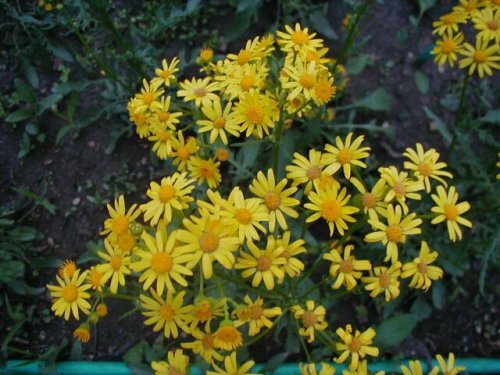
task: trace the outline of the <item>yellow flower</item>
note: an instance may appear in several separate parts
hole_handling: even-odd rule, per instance
[[[348,228],[347,222],[354,223],[356,220],[350,215],[359,211],[356,207],[347,205],[351,196],[347,194],[346,188],[339,189],[336,185],[331,185],[331,186],[321,189],[316,188],[316,192],[312,191],[308,196],[308,198],[311,203],[306,203],[304,207],[313,211],[317,211],[307,218],[305,222],[313,222],[322,217],[328,224],[330,231],[330,237],[333,235],[335,227],[342,236]]]
[[[185,375],[189,373],[189,357],[183,354],[182,349],[178,349],[174,351],[169,351],[167,355],[167,361],[152,361],[151,366],[154,371],[155,371],[155,375]]]
[[[439,353],[436,357],[437,360],[439,364],[439,366],[443,374],[448,375],[454,375],[458,374],[458,373],[466,370],[466,368],[462,366],[454,366],[455,357],[453,353],[449,353],[448,359],[448,363]],[[439,371],[440,370],[436,367],[428,374],[431,375],[437,375]]]
[[[452,68],[457,60],[457,53],[461,51],[462,47],[462,43],[464,39],[464,36],[461,32],[455,35],[447,33],[449,34],[444,34],[441,40],[437,40],[434,48],[431,52],[431,54],[436,55],[434,60],[440,66],[447,62]]]
[[[299,305],[294,305],[291,309],[294,314],[295,319],[303,326],[299,329],[299,333],[301,336],[308,337],[307,342],[312,343],[315,339],[315,330],[322,331],[327,328],[328,324],[325,320],[325,316],[326,312],[325,307],[321,305],[315,306],[315,302],[312,300],[307,300],[305,309]]]
[[[103,280],[104,272],[100,272],[97,270],[97,266],[92,266],[88,273],[87,280],[90,284],[93,290],[95,290],[102,291],[102,287],[103,287],[105,283]]]
[[[368,220],[370,224],[375,230],[375,231],[366,235],[364,239],[367,243],[378,242],[382,242],[382,244],[387,245],[387,251],[384,261],[390,261],[393,263],[397,262],[398,258],[398,243],[405,243],[407,235],[421,234],[421,229],[417,227],[422,223],[422,219],[417,219],[415,213],[410,213],[409,215],[403,216],[401,207],[389,204],[387,210],[387,224],[382,223],[379,219],[372,219]]]
[[[146,325],[154,325],[153,331],[157,332],[163,329],[164,334],[166,338],[177,338],[179,334],[179,328],[188,334],[189,330],[186,323],[186,314],[189,308],[187,306],[183,306],[185,291],[182,291],[174,295],[172,291],[168,290],[165,300],[152,289],[151,290],[152,298],[142,294],[140,296],[141,305],[144,310],[142,313],[147,318],[144,323]]]
[[[194,354],[202,356],[205,361],[212,364],[216,361],[221,361],[225,358],[221,354],[217,352],[214,343],[215,335],[210,332],[210,328],[211,327],[207,326],[207,331],[203,332],[199,330],[191,330],[191,334],[196,340],[192,342],[184,343],[180,343],[183,348],[192,350]]]
[[[387,212],[386,210],[387,204],[384,200],[386,193],[386,183],[384,179],[380,179],[376,182],[371,191],[368,191],[361,181],[354,177],[351,177],[350,181],[356,188],[361,194],[361,203],[362,203],[364,212],[367,213],[370,219],[378,219],[378,215],[386,216]]]
[[[243,344],[242,334],[238,331],[231,320],[225,319],[220,324],[218,329],[215,333],[214,343],[215,347],[229,351],[234,350]]]
[[[277,42],[280,47],[282,51],[289,52],[305,51],[310,50],[315,50],[323,46],[323,41],[320,39],[314,39],[316,33],[309,34],[308,28],[302,28],[300,24],[296,22],[294,29],[289,25],[285,25],[286,32],[281,31],[277,31],[278,38]]]
[[[431,195],[432,198],[437,206],[432,207],[431,211],[438,214],[431,222],[433,224],[437,224],[446,220],[450,240],[454,242],[458,239],[462,240],[462,232],[459,225],[460,224],[470,228],[472,227],[472,222],[460,216],[470,209],[470,204],[465,201],[457,204],[458,199],[458,195],[454,186],[451,186],[447,192],[442,186],[437,186],[437,195]]]
[[[251,373],[249,372],[256,363],[252,360],[246,362],[242,365],[238,366],[236,355],[236,352],[234,352],[229,355],[225,357],[224,362],[224,369],[223,369],[213,363],[213,366],[216,371],[207,371],[205,375],[262,375],[257,373]]]
[[[285,189],[288,180],[285,178],[280,181],[276,184],[273,169],[268,169],[267,174],[267,179],[262,171],[258,171],[256,178],[254,178],[250,186],[250,191],[260,199],[260,200],[265,206],[269,215],[269,229],[271,233],[275,231],[276,221],[283,230],[289,229],[284,215],[294,218],[299,217],[298,212],[291,208],[301,203],[296,199],[289,197],[297,191],[297,187],[292,187]]]
[[[459,67],[463,69],[464,68],[469,67],[468,74],[471,75],[477,70],[480,78],[483,79],[485,74],[490,76],[493,74],[492,69],[500,69],[500,65],[498,62],[500,59],[499,50],[500,52],[500,46],[496,44],[489,45],[489,41],[477,38],[475,47],[468,43],[465,43],[462,51],[460,52],[464,57],[459,63]]]
[[[270,129],[274,128],[278,113],[276,102],[267,95],[263,94],[256,90],[251,90],[241,96],[239,101],[235,106],[231,118],[232,121],[240,126],[240,132],[246,132],[246,137],[251,136],[255,131],[258,138],[262,138],[270,133]]]
[[[183,100],[187,102],[190,101],[194,101],[196,106],[197,107],[210,105],[210,103],[219,99],[218,95],[213,92],[218,91],[219,87],[216,82],[211,82],[211,77],[206,77],[202,79],[191,78],[193,79],[190,81],[186,79],[185,81],[180,83],[180,87],[181,89],[177,91],[177,96],[185,98]]]
[[[178,134],[177,141],[173,143],[173,148],[172,157],[176,157],[173,161],[173,165],[177,166],[177,171],[182,172],[186,170],[186,169],[189,158],[199,150],[196,138],[191,136],[185,141],[182,131],[179,131]]]
[[[227,70],[226,74],[217,76],[216,79],[220,81],[221,88],[230,100],[240,97],[245,93],[254,90],[258,90],[264,87],[267,76],[269,70],[265,64],[258,62],[254,64],[246,64],[242,66],[237,65],[234,67],[227,67],[226,70]]]
[[[366,355],[376,357],[379,355],[379,349],[371,345],[376,333],[374,329],[370,328],[363,332],[356,330],[353,336],[352,332],[352,328],[350,324],[348,324],[345,329],[339,328],[335,331],[343,343],[336,343],[336,351],[343,351],[339,357],[332,359],[337,363],[344,363],[350,355],[351,357],[350,370],[357,369],[359,362],[359,358],[363,359]]]
[[[236,311],[238,319],[235,323],[235,327],[239,327],[247,322],[249,326],[248,336],[254,336],[258,334],[263,327],[272,328],[273,323],[269,318],[280,316],[282,312],[280,307],[269,308],[265,309],[263,306],[264,301],[261,297],[257,297],[256,301],[252,301],[250,297],[246,294],[244,301],[246,305],[239,307]]]
[[[304,264],[298,259],[295,256],[299,254],[307,252],[304,246],[305,241],[301,239],[295,241],[290,243],[291,231],[285,231],[281,237],[277,237],[275,246],[283,248],[283,250],[278,257],[284,258],[286,262],[282,266],[286,274],[292,278],[298,276],[304,269]]]
[[[426,191],[428,194],[431,190],[430,178],[435,179],[445,186],[447,186],[446,181],[441,177],[453,178],[452,174],[442,169],[447,167],[447,164],[443,162],[438,162],[439,154],[434,148],[424,151],[423,146],[417,142],[415,150],[408,148],[405,151],[404,156],[411,160],[404,162],[404,169],[413,170],[416,177],[423,180],[425,185]]]
[[[476,35],[476,39],[482,39],[486,41],[494,40],[496,44],[500,43],[500,12],[499,7],[493,8],[488,7],[480,11],[476,12],[472,18],[474,24],[474,28],[479,31]]]
[[[334,86],[334,81],[333,77],[328,77],[326,78],[319,78],[316,82],[314,86],[312,98],[316,104],[321,105],[325,104],[331,100],[335,96],[337,89],[335,85]]]
[[[250,62],[258,61],[262,57],[258,56],[263,52],[263,49],[259,42],[259,37],[257,37],[252,40],[247,41],[244,48],[239,51],[238,54],[233,54],[231,53],[227,55],[227,59],[239,66],[243,66]]]
[[[185,171],[182,173],[174,173],[172,176],[164,177],[159,184],[154,181],[150,183],[150,187],[147,191],[147,195],[151,200],[146,203],[141,205],[141,209],[144,213],[144,221],[150,221],[150,225],[156,225],[163,218],[167,223],[171,223],[173,210],[183,211],[189,207],[188,203],[195,199],[189,195],[194,188],[194,179],[187,179]]]
[[[220,162],[212,159],[205,159],[196,156],[192,156],[188,161],[188,168],[190,172],[190,176],[195,179],[197,179],[198,184],[202,184],[205,180],[209,188],[216,188],[220,184],[221,180],[221,175],[219,170]]]
[[[151,115],[145,112],[144,107],[142,111],[136,109],[140,105],[140,101],[134,98],[129,101],[127,105],[129,113],[129,120],[133,122],[136,127],[135,128],[136,132],[141,139],[150,135],[151,133],[149,123],[150,123]]]
[[[140,93],[135,95],[135,99],[137,99],[137,103],[136,112],[141,112],[145,110],[151,111],[155,108],[160,107],[160,103],[156,100],[164,93],[164,89],[160,89],[161,82],[153,81],[149,82],[145,79],[143,79],[143,86],[141,89]]]
[[[384,294],[386,302],[388,302],[398,297],[400,293],[399,285],[400,286],[399,278],[401,271],[401,262],[397,262],[388,267],[374,267],[373,271],[374,271],[373,275],[361,279],[365,285],[365,289],[370,292],[370,297],[374,298],[381,294]]]
[[[166,86],[170,86],[170,84],[176,81],[175,73],[179,71],[177,67],[180,61],[175,56],[169,64],[166,59],[162,59],[162,67],[154,69],[157,76],[156,80],[162,83]]]
[[[103,273],[102,279],[102,283],[106,283],[111,277],[110,289],[111,293],[116,294],[118,289],[118,284],[124,286],[125,284],[125,275],[129,275],[131,272],[128,267],[131,259],[130,256],[125,256],[117,247],[113,247],[106,239],[104,242],[107,252],[106,253],[99,251],[97,255],[108,263],[97,265],[97,271]]]
[[[356,369],[351,367],[350,365],[348,370],[344,370],[342,371],[342,375],[369,375],[367,363],[367,360],[364,360],[360,361]],[[378,372],[373,375],[385,375],[385,371],[378,371]]]
[[[176,125],[180,122],[179,117],[182,116],[182,112],[172,112],[174,113],[169,112],[170,108],[171,98],[170,96],[166,97],[162,97],[160,100],[160,106],[153,108],[152,112],[155,116],[155,120],[161,125],[172,130],[176,130]]]
[[[366,169],[366,164],[360,160],[369,156],[370,147],[360,147],[364,139],[364,136],[359,136],[352,142],[353,133],[351,131],[347,136],[343,142],[339,136],[336,137],[336,146],[328,144],[325,147],[324,160],[327,166],[325,172],[329,174],[333,174],[338,171],[342,167],[345,178],[349,179],[351,175],[351,166],[355,165]]]
[[[199,132],[202,133],[210,131],[209,143],[214,144],[219,136],[225,145],[229,144],[226,132],[236,137],[239,137],[239,127],[230,115],[232,104],[230,101],[225,107],[223,111],[222,108],[220,99],[215,100],[215,101],[203,106],[202,111],[209,120],[199,120],[196,122],[200,127]]]
[[[188,268],[192,268],[201,261],[202,262],[203,276],[207,279],[211,278],[213,271],[213,262],[216,261],[222,265],[227,269],[231,269],[235,261],[233,253],[239,248],[239,241],[238,237],[233,236],[233,231],[231,227],[227,225],[227,220],[210,214],[202,210],[201,217],[192,216],[183,220],[183,225],[185,229],[178,230],[177,239],[181,242],[186,244],[178,247],[181,252],[194,254],[193,260],[188,264]]]
[[[99,303],[96,307],[96,312],[99,317],[103,317],[107,315],[108,315],[108,308],[106,304],[104,303]]]
[[[419,256],[409,263],[403,265],[401,277],[404,278],[413,277],[409,285],[410,287],[424,290],[426,292],[430,287],[433,280],[441,279],[443,275],[443,270],[436,266],[429,265],[434,262],[438,256],[437,251],[431,252],[427,243],[428,242],[422,241]]]
[[[314,95],[314,90],[317,79],[317,70],[315,61],[308,63],[303,63],[301,60],[297,59],[294,65],[285,65],[284,70],[289,81],[282,83],[283,89],[290,91],[286,100],[292,100],[302,93],[307,101],[311,100]]]
[[[62,278],[66,275],[71,279],[77,269],[77,267],[74,261],[70,260],[65,260],[59,267],[58,271],[58,275]]]
[[[381,179],[385,180],[389,189],[385,197],[384,201],[388,203],[395,199],[401,206],[405,215],[410,210],[406,204],[406,198],[420,200],[422,196],[416,192],[424,189],[424,183],[418,180],[414,180],[409,177],[407,172],[399,172],[395,166],[391,166],[389,167],[383,167],[379,168],[380,175]]]
[[[226,299],[220,299],[216,300],[212,297],[196,296],[193,305],[189,305],[189,309],[187,315],[187,319],[190,323],[190,328],[192,332],[197,328],[199,323],[205,324],[205,328],[206,330],[210,328],[210,323],[212,319],[223,316],[226,308]]]
[[[409,361],[409,368],[404,365],[401,365],[401,370],[403,374],[404,375],[423,375],[423,372],[421,364],[418,360],[414,361]]]
[[[296,186],[300,184],[306,184],[304,191],[306,195],[310,192],[314,181],[319,180],[324,174],[323,170],[326,163],[322,159],[322,152],[312,149],[309,152],[309,159],[296,152],[293,155],[294,158],[291,165],[287,165],[286,168],[287,173],[286,177],[294,182],[291,185]]]
[[[214,53],[213,49],[208,47],[205,47],[200,50],[199,57],[203,62],[210,62],[212,59],[214,55]]]
[[[51,285],[47,285],[47,287],[53,300],[51,309],[55,314],[57,316],[63,316],[67,321],[72,313],[76,320],[79,320],[79,309],[88,316],[91,306],[87,300],[90,298],[90,294],[86,290],[90,289],[91,285],[87,284],[83,284],[88,273],[83,271],[80,275],[80,270],[76,270],[71,279],[66,273],[63,278],[56,276],[56,279],[59,285],[57,286]]]
[[[194,273],[183,264],[192,260],[193,255],[180,252],[178,247],[174,247],[176,243],[176,231],[173,232],[165,239],[160,231],[156,231],[156,239],[146,232],[141,235],[147,250],[138,250],[135,254],[140,259],[130,265],[130,267],[133,271],[142,273],[138,281],[143,283],[143,289],[147,291],[156,280],[156,292],[161,296],[165,287],[169,291],[175,292],[175,288],[172,279],[178,284],[185,287],[189,286],[184,276],[190,276]]]
[[[176,141],[174,132],[168,129],[166,125],[163,125],[158,122],[153,126],[151,126],[151,134],[153,135],[148,136],[148,140],[154,143],[152,149],[157,155],[159,159],[164,160],[171,156],[173,147]]]
[[[440,20],[434,21],[432,25],[434,29],[432,33],[434,34],[436,33],[439,35],[454,33],[458,32],[459,28],[459,24],[463,24],[467,22],[467,15],[463,12],[451,12],[440,17]]]
[[[330,276],[336,279],[332,286],[333,289],[338,289],[341,285],[345,285],[348,291],[352,289],[357,285],[357,279],[360,279],[362,275],[362,271],[371,269],[371,263],[367,260],[358,260],[350,253],[354,249],[354,245],[347,245],[343,250],[343,258],[341,254],[343,248],[332,249],[330,252],[323,255],[323,259],[329,260],[332,263],[329,270]]]
[[[271,290],[274,289],[275,283],[274,278],[276,278],[278,283],[282,282],[284,278],[284,271],[279,267],[287,262],[283,257],[279,257],[284,248],[276,246],[276,242],[273,236],[269,236],[268,239],[266,249],[264,250],[259,249],[252,241],[247,241],[247,246],[250,251],[249,254],[241,250],[240,253],[241,257],[238,258],[234,268],[237,269],[244,269],[242,276],[247,278],[253,275],[252,286],[256,289],[263,281],[267,290]]]
[[[299,367],[300,369],[301,375],[334,375],[336,370],[336,369],[327,363],[321,362],[321,368],[319,372],[316,370],[317,366],[317,364],[313,363],[307,364],[303,364],[301,363]]]
[[[458,5],[452,8],[455,13],[465,13],[468,17],[473,16],[478,12],[481,7],[486,6],[488,6],[486,2],[482,0],[460,0]]]
[[[222,161],[220,162],[227,161],[229,158],[230,154],[229,150],[228,150],[224,148],[217,148],[215,152],[215,155],[218,161]]]
[[[106,234],[110,237],[116,239],[120,236],[125,234],[129,232],[129,227],[136,219],[140,215],[141,211],[137,208],[137,204],[134,204],[126,211],[124,196],[120,195],[114,202],[114,208],[111,204],[107,204],[107,208],[109,213],[110,218],[106,219],[104,223],[104,229],[101,234]]]
[[[73,335],[74,338],[82,343],[87,343],[90,339],[91,335],[90,330],[90,326],[86,323],[82,324],[78,327],[78,328],[74,330]]]

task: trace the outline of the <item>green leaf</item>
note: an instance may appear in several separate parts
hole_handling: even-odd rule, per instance
[[[374,344],[382,349],[387,349],[396,346],[409,336],[416,325],[418,321],[416,316],[413,314],[402,314],[388,319],[383,322],[375,329],[376,333],[374,340]]]
[[[350,75],[356,75],[360,73],[368,66],[373,64],[373,61],[370,55],[366,54],[361,54],[359,55],[351,58],[347,61],[346,68]]]
[[[413,304],[410,311],[414,314],[415,314],[418,320],[421,320],[426,319],[431,316],[432,312],[433,311],[431,306],[427,303],[426,299],[420,293],[417,298]]]
[[[145,341],[141,341],[132,347],[125,353],[123,357],[123,361],[127,363],[137,364],[142,362],[144,355],[144,345],[148,345]]]
[[[433,121],[435,126],[439,133],[440,133],[447,143],[451,143],[452,137],[452,136],[446,124],[433,112],[426,106],[423,106],[424,111],[427,117]]]
[[[500,125],[500,109],[490,109],[486,114],[486,115],[478,119],[482,122],[489,123]]]
[[[263,372],[272,372],[276,369],[282,364],[283,364],[290,355],[291,353],[286,352],[282,352],[277,354],[273,356],[267,361],[265,365],[260,371]]]
[[[238,12],[233,18],[230,25],[227,30],[225,34],[225,38],[227,42],[231,42],[241,37],[244,33],[249,27],[251,23],[252,17],[254,13],[254,8],[249,8],[242,12]]]
[[[15,84],[16,91],[23,100],[28,103],[34,104],[36,101],[36,97],[33,91],[30,86],[27,85],[22,79],[16,78],[14,81],[14,86]]]
[[[19,140],[19,145],[20,149],[18,153],[18,158],[22,158],[26,156],[29,152],[31,149],[31,141],[29,136],[27,133],[23,133],[20,142]]]
[[[60,142],[65,136],[68,132],[74,128],[72,124],[70,124],[63,127],[57,132],[56,139],[56,144],[59,144]]]
[[[423,14],[435,4],[436,0],[418,0],[419,10],[419,19],[421,18]]]
[[[446,294],[446,289],[443,282],[441,281],[437,281],[432,283],[432,298],[433,304],[436,308],[440,310],[443,308]]]
[[[369,109],[376,111],[389,111],[392,105],[391,102],[391,97],[387,91],[384,88],[380,87],[374,91],[364,98],[359,100],[352,105],[356,107],[361,107]]]
[[[16,260],[3,261],[5,262],[0,263],[0,283],[5,283],[15,279],[18,279],[23,277],[25,269],[25,266],[23,262]]]
[[[30,61],[24,57],[21,57],[20,63],[21,67],[21,69],[25,75],[29,82],[33,87],[38,89],[39,85],[39,80],[38,75],[36,71]]]
[[[250,9],[251,10],[252,10],[259,7],[260,5],[260,0],[242,0],[238,2],[238,5],[236,10],[239,14],[239,12],[244,12]]]
[[[36,125],[32,123],[27,123],[25,127],[25,132],[30,135],[34,135],[38,134],[38,129]]]
[[[309,14],[309,20],[314,26],[317,31],[324,36],[329,39],[337,39],[338,37],[328,21],[322,11],[319,10]]]
[[[35,116],[35,114],[33,111],[26,109],[22,109],[11,113],[6,117],[5,121],[11,123],[15,123],[20,122],[27,119]]]
[[[50,108],[54,105],[56,104],[63,99],[63,95],[57,94],[52,94],[44,98],[39,102],[38,113],[39,114],[43,113],[46,110]]]
[[[39,205],[43,207],[53,215],[55,214],[57,207],[46,199],[42,197],[39,196],[33,192],[27,189],[23,188],[13,188],[14,192],[15,191],[22,196],[27,198],[33,200],[36,205]]]
[[[417,86],[417,87],[421,93],[425,94],[428,92],[429,88],[429,79],[427,75],[418,69],[414,74],[414,79]]]

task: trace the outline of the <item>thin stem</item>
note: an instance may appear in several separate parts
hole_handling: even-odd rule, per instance
[[[306,355],[307,361],[307,362],[311,362],[311,359],[309,351],[303,337],[300,334],[300,327],[298,321],[297,321],[294,316],[293,319],[295,322],[297,330],[297,334],[298,334],[301,345]]]
[[[199,296],[204,296],[204,280],[203,273],[202,264],[200,261],[199,266],[200,269],[199,274],[200,278],[199,287]]]
[[[119,299],[132,301],[136,301],[137,299],[137,297],[135,296],[123,294],[115,293],[117,294],[107,293],[103,293],[102,296],[102,298],[114,298]]]
[[[446,157],[447,161],[455,147],[457,140],[458,135],[457,128],[462,124],[461,117],[463,110],[464,103],[466,91],[468,86],[468,84],[470,77],[466,72],[465,77],[463,81],[460,96],[459,103],[456,112],[455,111],[454,127],[452,130],[453,133],[452,140],[448,149]]]
[[[283,105],[284,100],[280,98],[280,103],[279,110],[280,108],[279,120],[277,125],[275,129],[274,137],[273,160],[273,169],[276,179],[279,175],[278,170],[279,161],[280,149],[281,136],[283,131],[284,117],[284,103]]]

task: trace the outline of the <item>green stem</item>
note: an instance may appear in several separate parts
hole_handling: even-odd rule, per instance
[[[118,294],[114,294],[105,292],[102,294],[102,298],[112,298],[125,300],[132,301],[136,301],[137,299],[137,297],[135,296],[117,293]]]
[[[204,280],[203,273],[202,264],[200,261],[199,266],[199,274],[200,278],[199,287],[199,295],[200,297],[204,296]]]
[[[455,115],[453,133],[452,140],[448,149],[446,160],[448,160],[451,154],[455,147],[457,140],[457,133],[458,135],[457,129],[462,123],[461,118],[463,110],[464,103],[466,91],[468,86],[468,84],[470,77],[466,72],[465,77],[463,81],[460,96],[459,103]]]
[[[280,109],[279,119],[278,123],[275,129],[274,136],[273,160],[273,169],[276,179],[279,175],[278,170],[279,160],[280,148],[281,136],[283,131],[284,117],[284,103],[283,105],[284,99],[280,98],[280,102],[279,111]]]
[[[306,355],[307,361],[307,362],[311,362],[311,359],[309,351],[303,337],[300,334],[300,327],[298,321],[297,321],[294,316],[292,319],[294,320],[296,325],[297,331],[301,345]]]

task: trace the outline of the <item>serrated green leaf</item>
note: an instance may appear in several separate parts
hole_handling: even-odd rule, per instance
[[[391,97],[387,91],[384,88],[380,87],[374,91],[364,98],[359,100],[352,105],[356,107],[361,107],[369,109],[376,111],[388,111],[391,109],[392,103]]]
[[[429,88],[429,79],[427,75],[421,71],[417,70],[414,74],[414,79],[417,86],[417,87],[421,93],[425,94],[428,92]]]
[[[375,329],[376,333],[374,340],[374,344],[382,349],[387,349],[396,346],[409,336],[418,322],[417,317],[413,314],[402,314],[388,319],[383,322]]]

